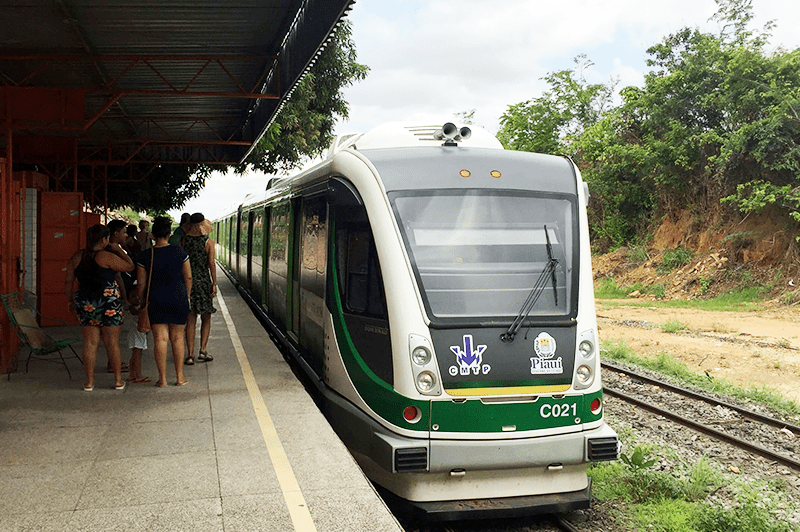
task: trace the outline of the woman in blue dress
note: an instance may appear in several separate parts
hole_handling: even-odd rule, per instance
[[[101,339],[106,348],[108,359],[115,376],[115,389],[122,390],[126,386],[121,374],[121,355],[119,342],[121,326],[124,314],[124,302],[116,282],[117,272],[134,270],[134,263],[123,249],[117,244],[109,244],[110,233],[106,226],[97,224],[87,230],[87,247],[75,253],[67,264],[64,289],[69,299],[69,310],[80,319],[83,341],[83,360],[86,376],[84,391],[94,390],[94,369],[98,347]],[[78,282],[78,290],[74,293],[73,286],[76,278]]]
[[[192,288],[192,278],[189,257],[183,249],[168,243],[171,230],[171,219],[159,216],[153,223],[152,233],[155,239],[155,245],[150,249],[144,251],[137,257],[137,276],[138,296],[140,301],[147,301],[147,308],[154,339],[154,352],[159,378],[155,385],[159,387],[166,387],[166,371],[167,347],[171,343],[176,374],[176,386],[181,386],[187,383],[183,371],[184,343],[185,327],[189,310],[189,298]]]

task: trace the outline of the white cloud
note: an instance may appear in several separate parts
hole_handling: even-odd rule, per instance
[[[207,218],[212,220],[241,204],[247,194],[260,192],[265,190],[269,176],[259,173],[249,173],[239,176],[230,171],[226,174],[219,172],[214,172],[211,177],[207,179],[203,191],[199,196],[188,201],[183,208],[168,212],[175,220],[179,220],[182,212],[187,212],[191,213],[200,212]]]
[[[351,16],[359,59],[373,69],[367,79],[345,92],[351,107],[351,121],[341,125],[342,130],[367,129],[384,121],[402,120],[421,111],[450,119],[455,112],[476,109],[476,121],[491,130],[497,130],[499,116],[511,105],[537,96],[545,86],[541,78],[550,71],[571,68],[573,56],[584,53],[596,64],[591,73],[593,82],[607,82],[612,75],[620,77],[621,85],[642,82],[645,65],[645,50],[668,34],[688,25],[703,25],[717,7],[713,0],[674,0],[670,2],[563,0],[559,2],[543,2],[531,0],[507,0],[490,4],[483,0],[407,0],[390,3],[392,11],[385,12],[386,1],[378,0],[358,0]],[[412,13],[397,17],[400,8]]]
[[[367,79],[344,91],[351,108],[351,119],[336,128],[341,133],[361,132],[385,122],[408,120],[420,123],[452,120],[455,113],[475,109],[475,122],[493,132],[499,128],[499,118],[509,106],[538,96],[546,86],[541,78],[549,72],[573,68],[572,58],[584,52],[594,64],[585,74],[590,83],[602,83],[618,77],[618,88],[642,84],[646,70],[647,49],[686,26],[717,33],[718,24],[708,19],[718,10],[715,0],[561,0],[552,3],[539,0],[357,0],[350,17],[359,60],[372,68]],[[794,49],[800,46],[800,34],[795,31],[794,22],[800,19],[800,3],[793,0],[754,0],[754,29],[760,29],[769,19],[777,22],[771,45]],[[254,190],[262,190],[266,177],[233,177],[214,178],[200,197],[211,199],[187,206],[189,212],[202,211],[210,217]]]

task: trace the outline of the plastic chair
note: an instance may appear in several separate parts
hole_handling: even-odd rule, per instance
[[[40,327],[39,322],[44,320],[66,325],[67,323],[59,319],[42,316],[35,308],[25,302],[20,292],[13,292],[8,294],[0,295],[3,305],[11,323],[21,343],[30,350],[26,364],[26,372],[27,374],[31,357],[35,355],[45,361],[63,364],[71,380],[71,374],[65,359],[62,353],[62,349],[69,348],[82,365],[82,360],[71,344],[79,340],[76,338],[71,338],[56,340]],[[59,358],[47,356],[58,352]]]

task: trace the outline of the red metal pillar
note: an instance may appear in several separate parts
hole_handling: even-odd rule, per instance
[[[14,270],[13,260],[14,254],[11,246],[14,239],[11,238],[13,205],[14,195],[12,191],[12,136],[12,126],[9,112],[5,123],[6,153],[5,164],[2,174],[2,192],[0,224],[1,228],[0,233],[0,263],[2,270],[0,276],[0,293],[6,293],[16,290],[16,284],[13,280]]]
[[[12,124],[10,112],[10,99],[7,99],[5,129],[6,151],[4,160],[0,159],[2,166],[0,170],[0,293],[4,294],[17,290],[15,256],[12,243],[16,241],[11,235],[14,225],[12,221],[13,203],[15,196],[12,190],[13,146]],[[0,372],[7,373],[12,370],[19,345],[17,337],[11,326],[4,308],[0,320]]]

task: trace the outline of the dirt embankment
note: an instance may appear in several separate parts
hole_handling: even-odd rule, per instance
[[[800,306],[795,305],[800,298],[800,262],[790,229],[777,224],[766,215],[729,226],[701,223],[688,212],[676,219],[663,221],[647,249],[638,249],[635,258],[630,250],[624,249],[592,258],[595,283],[611,277],[620,288],[639,285],[643,288],[633,294],[638,302],[657,299],[652,293],[663,294],[663,299],[687,299],[712,297],[733,289],[751,286],[770,286],[763,310],[748,312],[712,312],[696,310],[633,306],[630,299],[607,302],[598,299],[597,308],[600,336],[603,341],[623,341],[639,355],[653,357],[664,351],[695,371],[723,378],[743,386],[767,386],[800,403]],[[659,274],[665,250],[674,250],[679,246],[693,251],[690,262],[667,273]],[[665,332],[663,326],[677,323],[687,326],[686,330],[675,333]]]

